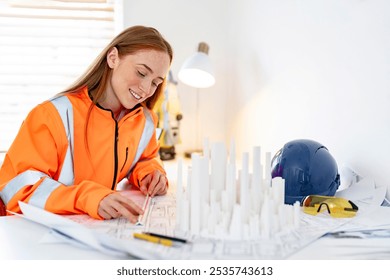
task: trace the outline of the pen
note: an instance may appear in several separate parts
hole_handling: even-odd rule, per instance
[[[173,241],[171,240],[157,237],[142,233],[134,233],[133,236],[135,238],[158,244],[159,244],[171,247],[173,245]]]
[[[161,238],[170,240],[183,243],[187,243],[188,241],[185,239],[180,238],[171,236],[168,236],[160,234],[149,232],[145,232],[143,233],[151,236],[152,236]]]

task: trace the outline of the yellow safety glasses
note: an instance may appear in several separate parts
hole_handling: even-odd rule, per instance
[[[302,204],[303,210],[306,213],[312,215],[316,215],[321,212],[327,210],[329,214],[333,217],[338,218],[347,218],[354,217],[359,208],[351,201],[343,198],[329,196],[309,195],[304,200]]]

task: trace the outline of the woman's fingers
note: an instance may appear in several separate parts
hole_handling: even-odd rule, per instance
[[[157,170],[155,170],[155,171],[145,176],[140,183],[140,189],[146,196],[146,192],[147,193],[152,197],[156,195],[161,195],[166,194],[167,190],[168,182],[166,177],[165,174],[164,174]]]
[[[102,218],[107,219],[117,218],[121,216],[125,217],[130,221],[134,223],[136,222],[139,215],[144,213],[141,207],[137,205],[134,201],[123,196],[119,193],[113,193],[103,198],[99,205],[98,213]]]

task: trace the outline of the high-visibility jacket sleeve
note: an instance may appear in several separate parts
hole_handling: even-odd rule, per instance
[[[155,133],[154,133],[136,165],[135,165],[133,170],[129,178],[129,182],[133,185],[139,187],[139,182],[147,175],[151,173],[156,170],[158,170],[162,173],[166,175],[166,172],[164,168],[161,160],[159,156],[159,150],[160,146],[158,141],[157,141]],[[157,116],[155,112],[151,112],[155,125],[157,125]]]
[[[39,105],[31,111],[22,125],[14,141],[6,155],[0,173],[0,195],[9,210],[16,212],[20,212],[18,201],[26,202],[45,209],[53,213],[64,214],[86,213],[95,218],[101,219],[97,212],[101,199],[113,192],[111,189],[91,181],[82,181],[76,185],[67,186],[57,181],[61,170],[67,144],[66,137],[62,122],[52,105]]]

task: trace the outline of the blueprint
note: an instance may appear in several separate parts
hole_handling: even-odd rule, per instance
[[[176,204],[175,197],[171,192],[164,196],[159,196],[152,198],[148,208],[145,212],[145,224],[141,226],[130,223],[127,219],[121,218],[110,220],[96,220],[86,215],[72,215],[66,217],[93,230],[111,237],[122,241],[131,240],[142,244],[143,248],[154,252],[154,258],[169,259],[284,259],[325,234],[335,230],[346,223],[350,222],[352,219],[335,219],[325,214],[321,214],[314,216],[302,214],[299,228],[280,233],[269,239],[243,240],[224,240],[217,238],[207,238],[199,236],[190,236],[185,233],[178,232],[175,228],[175,216]],[[186,238],[189,242],[185,244],[176,244],[176,246],[169,247],[144,241],[140,241],[133,238],[133,233],[145,231],[152,232],[168,235]],[[124,191],[123,195],[127,196],[140,205],[144,203],[145,198],[139,191]],[[130,248],[129,255],[132,253]]]

